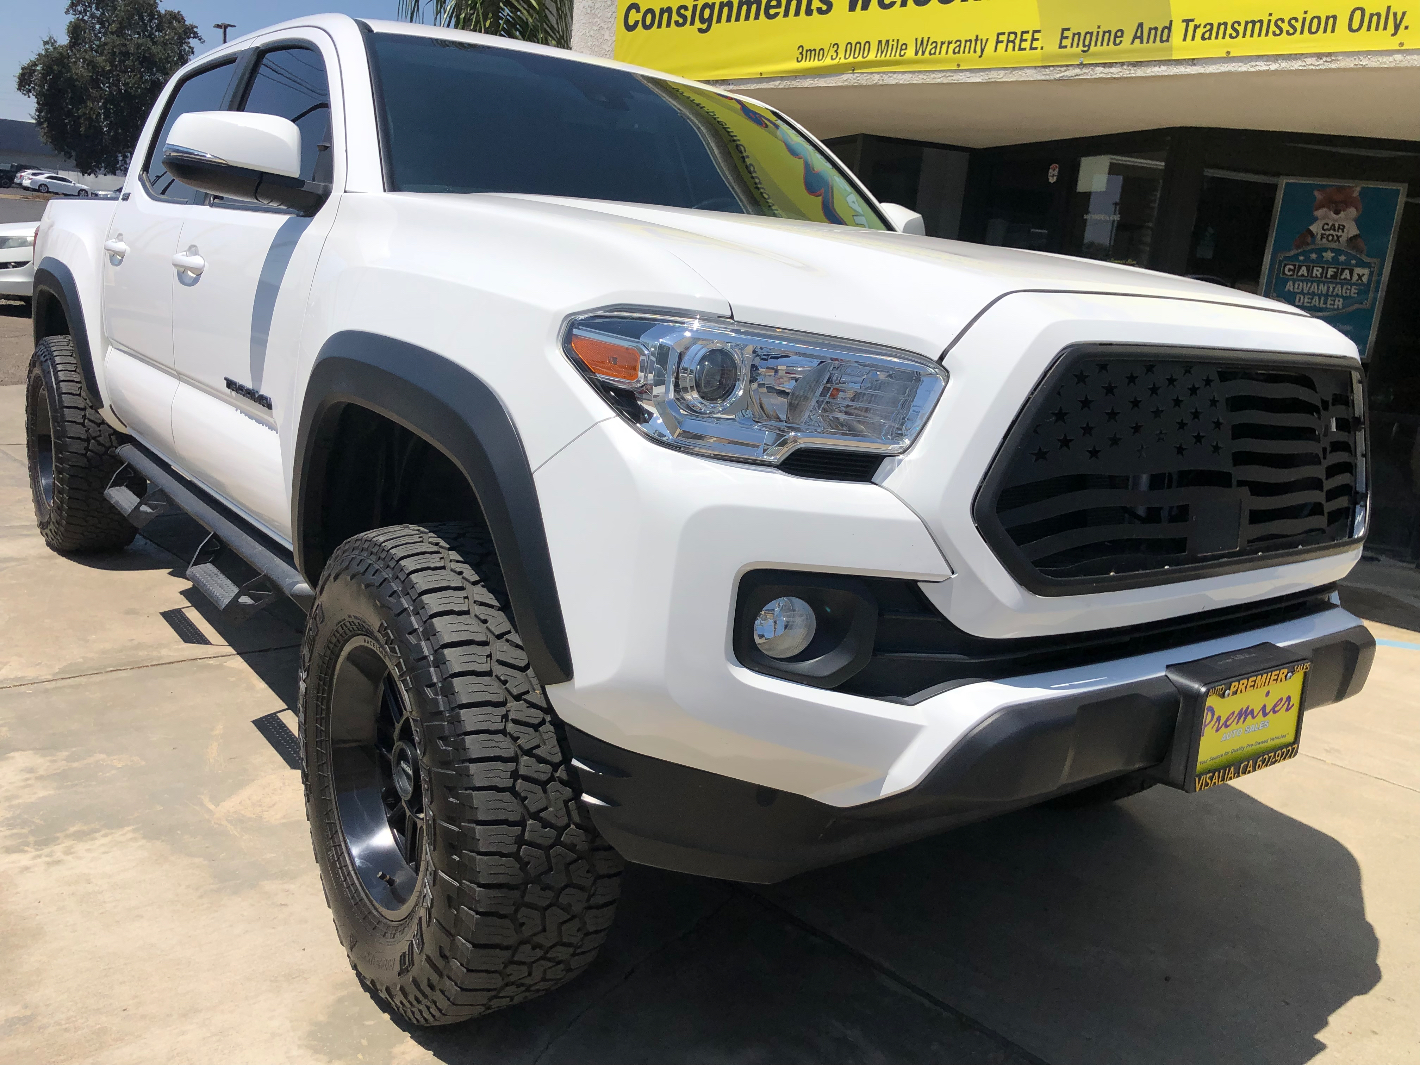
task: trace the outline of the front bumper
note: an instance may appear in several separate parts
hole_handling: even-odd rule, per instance
[[[930,767],[919,783],[890,797],[847,808],[626,750],[572,726],[567,729],[579,785],[599,831],[629,860],[683,872],[749,882],[769,883],[1025,806],[1160,763],[1169,749],[1180,708],[1178,691],[1160,671],[1125,682],[1059,694],[1039,690],[998,706],[982,717]],[[1366,680],[1376,645],[1368,630],[1340,608],[1332,609],[1327,623],[1344,625],[1325,634],[1285,644],[1313,661],[1304,708],[1307,712],[1357,693]],[[1164,654],[1175,663],[1209,655],[1205,644]],[[1239,646],[1269,641],[1260,631]]]
[[[894,579],[927,591],[959,583],[919,516],[882,486],[821,481],[689,456],[650,443],[619,419],[609,418],[588,430],[535,471],[573,662],[573,679],[549,687],[548,694],[564,723],[626,751],[842,808],[875,802],[920,786],[931,770],[979,724],[1005,708],[1159,682],[1167,666],[1266,642],[1288,646],[1324,638],[1359,624],[1349,613],[1328,607],[1299,616],[1274,614],[1228,628],[1199,625],[1162,643],[1131,639],[1103,654],[1082,652],[1091,635],[1063,632],[1043,638],[1069,654],[1031,657],[1003,670],[970,673],[905,700],[824,688],[754,672],[738,662],[733,643],[737,590],[746,572],[759,569]],[[1238,576],[1233,605],[1274,598],[1292,589],[1293,575],[1285,572],[1268,586],[1254,573]],[[1094,631],[1119,627],[1119,614],[1101,607],[1094,612]],[[1227,577],[1220,577],[1216,606],[1227,605]]]

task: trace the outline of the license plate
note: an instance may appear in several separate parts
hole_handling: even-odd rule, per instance
[[[1194,770],[1194,790],[1199,791],[1290,759],[1298,752],[1302,691],[1310,663],[1304,660],[1216,685],[1207,692],[1201,717],[1198,754]]]
[[[1275,645],[1260,646],[1170,668],[1167,673],[1179,689],[1182,702],[1166,782],[1189,792],[1201,791],[1294,758],[1298,752],[1304,704],[1303,698],[1311,661],[1291,655]]]

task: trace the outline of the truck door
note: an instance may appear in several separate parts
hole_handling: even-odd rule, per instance
[[[187,217],[178,244],[191,269],[180,275],[174,294],[174,353],[180,383],[173,407],[173,434],[185,467],[277,536],[290,536],[289,496],[282,465],[280,432],[295,432],[301,396],[293,388],[294,360],[311,277],[336,205],[330,201],[314,216],[214,197]],[[241,110],[277,115],[296,122],[302,137],[302,178],[332,182],[332,122],[326,64],[316,44],[292,45],[289,37],[258,56],[247,84],[236,89]]]
[[[109,402],[137,437],[172,458],[171,405],[177,384],[173,353],[172,297],[177,277],[174,264],[181,228],[202,195],[168,175],[162,164],[163,147],[173,124],[182,113],[222,109],[235,68],[234,59],[230,58],[186,77],[171,93],[164,118],[147,150],[141,173],[127,183],[106,235],[104,247],[103,303],[105,379]]]

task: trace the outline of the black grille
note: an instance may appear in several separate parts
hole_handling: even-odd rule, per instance
[[[1041,595],[1162,583],[1228,570],[1280,563],[1280,552],[1297,558],[1339,549],[1351,540],[1357,503],[1361,421],[1353,405],[1353,366],[1330,358],[1170,350],[1154,353],[1095,347],[1074,349],[1064,354],[1024,407],[977,495],[975,522],[1014,577]]]

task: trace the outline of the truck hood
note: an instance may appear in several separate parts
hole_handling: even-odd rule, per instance
[[[725,297],[738,321],[814,332],[891,345],[935,358],[986,308],[1005,294],[1022,291],[1084,292],[1133,295],[1256,308],[1275,313],[1299,313],[1261,297],[1172,275],[1067,256],[776,218],[567,198],[503,195],[479,197],[531,212],[575,213],[580,225],[598,216],[622,238],[640,239],[679,258]]]

